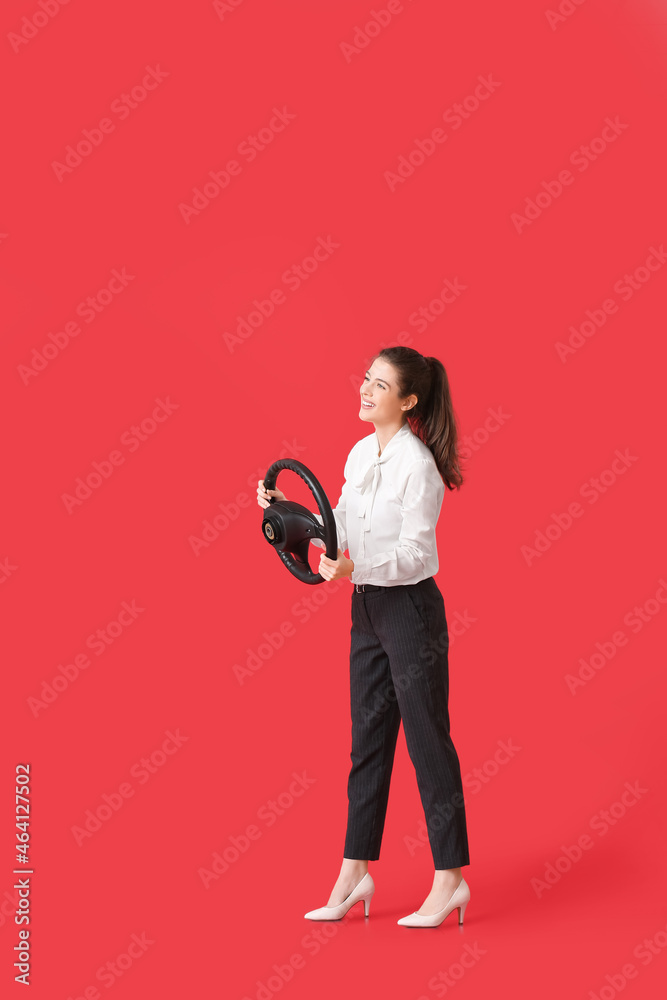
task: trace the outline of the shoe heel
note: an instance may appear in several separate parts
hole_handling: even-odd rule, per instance
[[[373,894],[366,897],[361,897],[363,898],[365,917],[369,917],[370,905]]]
[[[469,901],[466,901],[457,907],[459,915],[458,924],[463,925],[464,913]]]

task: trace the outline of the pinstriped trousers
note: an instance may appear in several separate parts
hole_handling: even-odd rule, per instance
[[[344,849],[345,858],[371,860],[379,858],[397,737],[402,719],[408,752],[415,769],[435,869],[454,868],[470,864],[464,800],[459,760],[450,735],[448,656],[449,639],[443,597],[432,575],[416,584],[385,587],[376,591],[352,593],[350,667],[350,696],[352,727],[351,768],[348,781],[348,817]]]

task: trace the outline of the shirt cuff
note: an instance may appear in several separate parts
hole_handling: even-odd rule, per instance
[[[354,569],[350,575],[350,579],[352,583],[362,582],[362,579],[366,577],[369,573],[371,560],[367,558],[356,558],[352,560],[354,564]]]

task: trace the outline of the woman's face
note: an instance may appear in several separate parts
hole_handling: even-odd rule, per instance
[[[398,392],[396,371],[390,363],[381,358],[376,358],[372,363],[370,369],[366,372],[360,389],[361,401],[359,415],[362,420],[372,422],[376,425],[393,425],[404,422],[406,413],[413,408],[418,399],[414,394],[403,400],[399,399]],[[373,404],[367,407],[366,403]]]

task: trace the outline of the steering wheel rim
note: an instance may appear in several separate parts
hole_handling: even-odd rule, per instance
[[[269,499],[269,507],[265,508],[262,524],[263,535],[276,550],[289,571],[302,582],[313,585],[325,582],[325,578],[311,570],[307,557],[310,541],[314,536],[325,541],[325,553],[328,558],[336,560],[338,549],[337,527],[333,511],[323,487],[311,470],[297,460],[287,458],[277,460],[269,468],[264,478],[265,490],[275,490],[278,473],[287,468],[301,477],[311,491],[323,520],[323,526],[306,507],[291,501],[281,501],[274,497]]]

